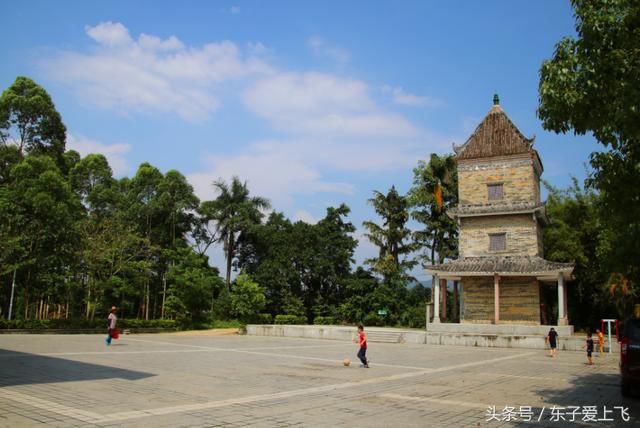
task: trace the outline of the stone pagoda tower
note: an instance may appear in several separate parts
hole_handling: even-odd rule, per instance
[[[492,108],[463,146],[454,146],[458,175],[459,205],[449,213],[459,224],[459,259],[444,264],[426,267],[427,272],[441,279],[458,280],[462,288],[460,295],[460,323],[541,325],[541,297],[540,288],[542,282],[557,282],[558,294],[558,325],[568,325],[565,280],[570,279],[573,268],[572,264],[550,262],[543,259],[542,227],[546,221],[545,211],[540,195],[540,179],[543,169],[539,155],[533,147],[534,139],[525,137],[503,111],[495,94]],[[439,281],[434,281],[434,323],[439,323]]]

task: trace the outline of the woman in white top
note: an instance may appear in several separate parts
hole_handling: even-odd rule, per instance
[[[111,343],[112,337],[114,332],[116,328],[117,318],[116,314],[117,308],[114,306],[112,306],[110,313],[108,317],[108,335],[104,342],[108,345],[112,344]]]

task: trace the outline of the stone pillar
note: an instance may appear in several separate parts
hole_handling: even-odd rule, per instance
[[[498,274],[494,274],[494,324],[499,324],[499,320],[500,292],[500,278]]]
[[[434,310],[433,323],[440,323],[440,300],[439,283],[439,279],[436,274],[433,278],[433,282],[432,285],[434,298],[433,303],[434,301]]]
[[[567,309],[566,288],[564,282],[564,278],[561,272],[560,274],[559,272],[557,285],[558,289],[558,325],[568,325]]]
[[[458,281],[454,279],[453,284],[453,299],[452,305],[453,303],[452,312],[452,321],[455,322],[459,322],[460,319],[459,314],[459,304],[458,302],[459,298],[458,285]]]
[[[447,320],[447,280],[445,279],[441,279],[439,280],[440,284],[439,289],[441,292],[441,313],[442,311],[441,320],[444,322],[448,321]]]
[[[464,319],[464,309],[465,311],[464,303],[465,305],[464,296],[464,282],[459,282],[458,285],[458,290],[460,298],[459,299],[459,320],[461,323]]]

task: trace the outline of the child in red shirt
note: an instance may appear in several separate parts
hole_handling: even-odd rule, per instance
[[[363,330],[364,330],[363,325],[357,325],[357,329],[359,337],[359,344],[360,348],[357,356],[362,363],[362,367],[369,368],[368,362],[366,358],[366,352],[367,348],[366,335]]]

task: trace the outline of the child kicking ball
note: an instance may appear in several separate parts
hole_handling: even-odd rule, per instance
[[[361,367],[369,368],[368,361],[366,357],[367,346],[366,335],[364,332],[364,329],[362,325],[358,325],[357,328],[359,339],[359,345],[360,349],[357,355],[361,362]]]

